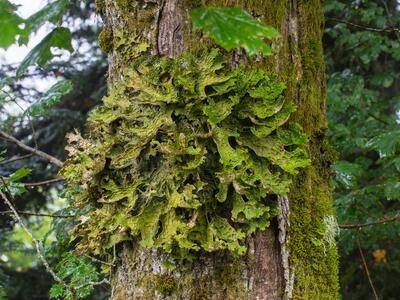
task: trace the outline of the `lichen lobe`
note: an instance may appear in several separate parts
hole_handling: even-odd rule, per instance
[[[232,71],[217,49],[186,54],[173,59],[143,56],[135,64],[124,71],[124,79],[115,85],[104,100],[104,105],[92,112],[88,122],[88,135],[84,138],[71,136],[68,148],[70,156],[61,173],[69,182],[82,186],[76,197],[75,204],[82,207],[91,206],[84,222],[79,223],[72,232],[78,240],[78,250],[106,254],[114,245],[127,240],[137,240],[142,247],[160,249],[178,260],[195,258],[198,251],[211,252],[226,249],[238,256],[246,252],[245,237],[257,230],[265,230],[278,211],[276,196],[288,194],[292,176],[310,163],[303,147],[307,140],[299,124],[287,122],[295,108],[291,102],[283,98],[284,86],[272,75],[260,70],[243,67]]]

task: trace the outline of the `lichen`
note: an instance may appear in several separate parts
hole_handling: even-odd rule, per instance
[[[149,48],[149,43],[141,38],[135,31],[131,32],[123,27],[122,29],[118,29],[114,32],[113,37],[113,44],[114,48],[118,53],[118,59],[125,64],[128,64]]]
[[[73,231],[79,250],[102,254],[121,241],[137,239],[142,247],[158,248],[178,259],[190,259],[200,250],[209,252],[226,249],[238,256],[246,252],[244,238],[256,230],[268,228],[270,218],[278,215],[276,196],[288,194],[292,176],[310,163],[303,146],[308,141],[299,125],[288,121],[290,115],[295,109],[292,102],[283,97],[284,85],[272,75],[260,70],[242,67],[232,71],[217,49],[186,54],[173,59],[142,55],[132,66],[124,70],[124,77],[104,99],[104,105],[91,113],[88,123],[88,135],[84,138],[77,134],[70,134],[68,150],[71,154],[61,173],[70,184],[79,184],[83,189],[76,195],[75,206],[90,206],[89,211]]]

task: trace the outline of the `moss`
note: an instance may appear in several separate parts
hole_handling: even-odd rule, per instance
[[[97,0],[95,1],[96,9],[99,13],[100,12],[105,8],[105,0]]]
[[[115,1],[119,9],[120,8],[122,10],[126,10],[130,5],[131,1],[129,0],[117,0]]]
[[[175,279],[173,276],[165,274],[156,274],[155,273],[154,278],[155,289],[159,292],[164,295],[170,295],[174,289],[176,285]]]
[[[336,299],[338,290],[337,279],[337,268],[338,258],[335,246],[329,245],[325,245],[324,240],[325,217],[335,215],[332,207],[331,188],[319,175],[315,169],[315,165],[305,171],[298,179],[290,195],[292,216],[291,217],[291,226],[289,231],[291,238],[289,244],[291,265],[295,267],[296,271],[296,277],[294,299]]]
[[[113,48],[113,33],[111,29],[107,27],[101,31],[98,38],[99,46],[105,53],[109,53]]]
[[[335,159],[335,153],[326,141],[325,132],[326,128],[325,101],[324,63],[321,43],[323,18],[320,9],[319,1],[314,0],[306,4],[300,1],[298,9],[299,14],[298,25],[302,30],[299,39],[300,56],[302,72],[299,84],[299,103],[303,103],[294,115],[294,119],[301,123],[310,136],[309,154],[313,161],[312,166],[303,171],[296,181],[290,193],[291,219],[289,250],[290,250],[290,262],[296,269],[296,277],[294,289],[294,299],[338,299],[338,256],[336,246],[326,242],[326,220],[336,215],[333,207],[332,190],[329,165]]]
[[[250,292],[245,284],[242,279],[243,271],[246,267],[243,259],[238,258],[234,258],[231,262],[220,267],[220,269],[217,268],[216,278],[221,282],[220,285],[225,291],[227,299],[246,299]]]

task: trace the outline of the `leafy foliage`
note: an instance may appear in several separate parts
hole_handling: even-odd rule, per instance
[[[399,186],[400,178],[399,157],[400,151],[399,147],[400,137],[398,120],[399,100],[399,57],[400,42],[398,31],[400,16],[396,1],[343,1],[332,0],[323,2],[327,18],[327,26],[325,39],[326,57],[328,68],[328,113],[330,124],[330,140],[340,154],[340,161],[333,166],[336,171],[335,194],[339,223],[364,224],[383,217],[391,217],[400,210],[400,199]],[[371,292],[360,262],[359,251],[355,240],[358,239],[364,251],[374,284],[381,299],[396,299],[398,295],[398,286],[396,278],[400,277],[400,258],[399,243],[400,221],[387,224],[381,224],[354,230],[342,230],[340,236],[340,245],[342,260],[341,274],[343,298],[350,299],[366,299],[371,297]],[[384,259],[376,259],[374,253],[384,254]]]
[[[36,32],[39,28],[47,22],[50,22],[54,24],[58,24],[65,13],[69,0],[57,0],[45,6],[45,7],[34,14],[27,19],[20,18],[16,13],[18,6],[11,3],[7,0],[0,0],[0,27],[2,34],[0,37],[0,48],[6,48],[16,42],[16,38],[18,38],[19,43],[26,43],[30,33]]]
[[[25,187],[22,183],[18,182],[19,181],[31,173],[31,169],[25,168],[21,168],[17,170],[14,173],[7,177],[4,177],[4,183],[0,181],[0,189],[4,192],[6,192],[10,191],[13,196],[18,196],[26,192],[27,191]]]
[[[50,22],[56,25],[58,25],[66,11],[67,7],[69,3],[69,0],[58,0],[48,4],[42,9],[37,12],[31,16],[26,20],[26,24],[31,32],[35,32],[43,25],[47,22]]]
[[[264,55],[268,55],[272,54],[271,46],[264,42],[264,38],[272,39],[279,36],[278,32],[271,26],[267,26],[256,20],[247,12],[241,8],[204,7],[192,10],[192,17],[194,30],[203,29],[205,33],[226,50],[231,50],[236,48],[243,47],[250,56],[257,54],[261,51]]]
[[[50,31],[62,25],[71,29],[72,34],[63,29],[55,30],[60,39],[51,40],[70,46],[68,39],[73,38],[77,49],[71,56],[71,61],[64,60],[64,56],[44,62],[45,66],[38,68],[33,66],[18,77],[14,76],[18,65],[8,64],[7,59],[0,65],[0,102],[1,128],[32,147],[37,143],[38,148],[63,160],[65,156],[65,133],[75,128],[81,128],[86,118],[86,113],[100,100],[106,89],[104,75],[106,68],[106,60],[97,46],[98,25],[93,24],[95,8],[94,1],[90,0],[79,3],[67,0],[49,0],[38,12],[27,18],[23,18],[18,15],[17,6],[3,0],[0,3],[0,47],[7,47],[14,43],[25,44],[32,35],[40,29]],[[51,277],[45,270],[34,251],[30,241],[10,216],[4,214],[0,217],[0,282],[4,289],[6,299],[48,299],[49,289],[53,282]],[[37,182],[57,177],[57,169],[46,161],[33,156],[0,165],[0,174],[6,179],[8,187],[16,198],[15,207],[21,211],[54,211],[64,204],[63,200],[57,199],[57,193],[64,188],[61,184],[56,184],[27,188],[20,181]],[[58,261],[62,254],[70,250],[68,231],[73,225],[73,219],[67,218],[57,220],[50,232],[50,218],[20,215],[37,238],[47,237],[44,241],[47,258],[52,266]],[[22,156],[27,153],[6,140],[0,140],[0,159],[8,159]],[[55,79],[65,83],[44,93],[37,89],[36,83],[44,84]],[[47,49],[37,49],[50,58],[58,56],[57,45],[48,44],[51,57],[46,53]],[[96,287],[93,298],[106,299],[107,290]],[[61,95],[63,91],[67,92],[69,83],[62,78],[67,78],[75,87],[69,94]],[[73,214],[76,210],[63,208],[58,214]],[[18,104],[23,108],[33,108],[35,112],[31,115],[16,106]],[[17,179],[25,169],[33,170],[26,177]],[[3,201],[0,201],[0,210],[10,210]],[[35,127],[35,135],[32,134],[31,126]],[[6,282],[1,277],[3,272],[6,276]],[[50,251],[48,246],[53,241]],[[53,240],[56,235],[57,244]]]
[[[194,251],[228,249],[237,255],[244,254],[243,238],[256,230],[268,227],[270,218],[276,215],[276,195],[287,195],[292,175],[296,175],[299,169],[310,163],[302,146],[307,140],[298,124],[286,122],[296,107],[282,96],[284,86],[274,77],[262,71],[243,67],[231,72],[217,49],[184,55],[173,60],[146,56],[124,71],[124,79],[116,85],[104,99],[104,105],[90,114],[87,139],[77,133],[68,135],[70,156],[61,173],[71,183],[80,185],[84,190],[76,194],[75,206],[93,206],[72,232],[78,243],[78,250],[102,254],[119,242],[139,237],[140,244],[145,247],[159,248],[179,259],[189,258]]]
[[[31,105],[26,111],[29,115],[34,116],[38,116],[46,114],[48,111],[48,109],[58,103],[61,99],[61,97],[67,94],[71,91],[73,86],[71,80],[61,80],[49,88],[49,90],[42,96],[40,100]]]
[[[99,280],[99,275],[95,267],[88,258],[80,256],[79,257],[71,253],[67,253],[58,265],[58,275],[64,280],[69,279],[69,284],[71,288],[82,287],[77,290],[75,296],[61,284],[54,284],[50,291],[50,298],[61,298],[68,300],[85,298],[91,294],[94,288],[91,282],[95,282]]]
[[[50,48],[54,47],[67,50],[72,53],[73,49],[71,42],[71,34],[68,28],[62,27],[57,27],[52,31],[37,45],[31,50],[23,60],[19,66],[16,73],[18,77],[25,73],[25,72],[30,65],[36,64],[40,67],[44,67],[47,62],[53,58],[53,54]]]
[[[25,28],[22,29],[20,25],[24,23],[24,19],[20,17],[16,14],[17,6],[11,3],[7,0],[0,0],[0,28],[1,32],[0,39],[0,48],[6,48],[16,42],[16,37],[19,36],[22,38],[26,38],[30,32]]]

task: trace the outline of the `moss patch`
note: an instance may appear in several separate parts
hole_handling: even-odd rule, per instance
[[[97,0],[95,1],[96,9],[99,13],[100,12],[104,9],[105,5],[105,0]]]
[[[159,292],[164,295],[169,295],[174,289],[176,285],[175,278],[172,276],[165,274],[155,274],[154,277],[155,289]]]
[[[113,48],[113,32],[107,27],[100,32],[100,33],[98,38],[99,46],[105,53],[109,53]]]

